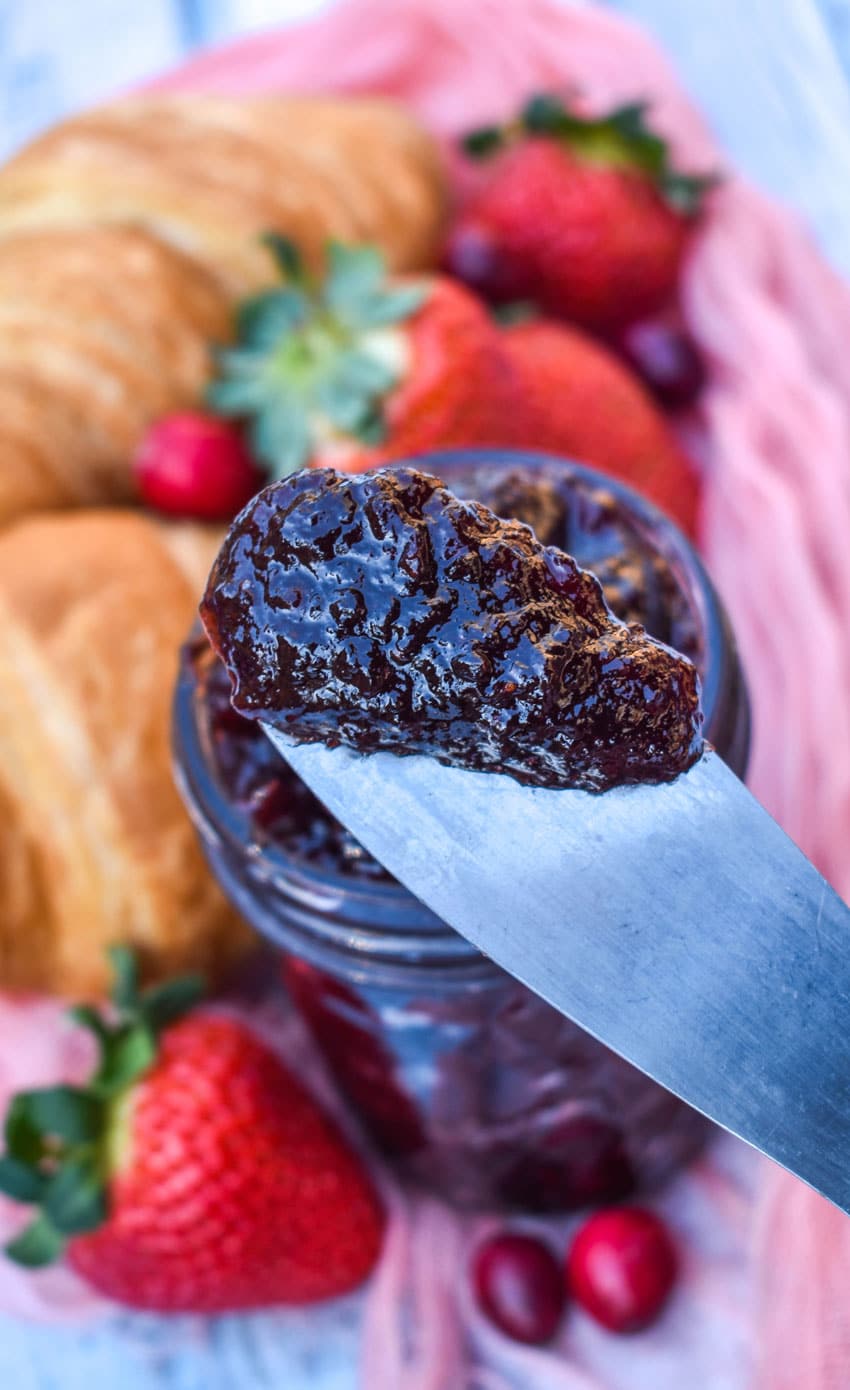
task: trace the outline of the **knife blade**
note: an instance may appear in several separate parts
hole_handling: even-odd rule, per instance
[[[510,974],[655,1080],[795,1174],[846,1212],[850,1212],[850,909],[712,750],[671,784],[622,787],[600,794],[524,787],[508,776],[447,767],[428,757],[356,753],[319,744],[296,744],[272,727],[263,725],[274,745],[311,789],[373,855],[418,898]]]

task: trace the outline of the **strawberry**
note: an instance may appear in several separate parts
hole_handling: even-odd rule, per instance
[[[322,279],[307,274],[293,246],[279,236],[265,238],[276,256],[285,284],[255,296],[240,307],[237,326],[238,345],[218,352],[218,374],[206,396],[213,411],[245,421],[254,454],[273,479],[307,466],[328,466],[359,471],[395,458],[437,447],[512,443],[524,410],[518,386],[498,333],[481,303],[465,288],[441,277],[387,281],[381,256],[374,248],[329,244],[327,271]]]
[[[529,411],[533,411],[533,429],[525,444],[551,450],[589,464],[630,485],[660,507],[688,534],[694,534],[699,497],[698,479],[661,413],[636,377],[616,356],[578,329],[542,320],[514,324],[504,330],[505,343],[523,384]]]
[[[464,210],[450,235],[446,255],[447,269],[494,302],[529,298],[545,311],[599,332],[610,332],[659,310],[675,295],[682,263],[705,189],[714,179],[679,174],[672,169],[666,144],[646,125],[644,104],[634,102],[595,119],[576,114],[554,96],[532,97],[516,122],[504,128],[490,127],[467,135],[464,148],[475,158],[497,155],[492,172]]]
[[[238,430],[225,421],[197,412],[185,412],[164,417],[151,426],[137,450],[133,467],[142,500],[153,509],[171,515],[200,520],[231,520],[263,485],[264,479],[253,460]]]
[[[0,1161],[0,1188],[11,1197],[40,1204],[41,1214],[7,1249],[9,1257],[31,1267],[47,1263],[66,1248],[70,1265],[105,1296],[140,1309],[210,1313],[279,1303],[303,1304],[345,1293],[366,1278],[378,1255],[382,1231],[381,1208],[367,1176],[339,1133],[273,1053],[236,1019],[200,1012],[178,1017],[198,996],[194,982],[176,981],[139,996],[132,957],[119,948],[113,955],[118,967],[118,1022],[107,1022],[94,1009],[77,1009],[74,1016],[94,1032],[101,1047],[101,1063],[87,1087],[58,1087],[17,1096],[6,1120],[6,1154]]]

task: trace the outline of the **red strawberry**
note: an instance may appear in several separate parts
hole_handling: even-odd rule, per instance
[[[517,324],[503,331],[507,348],[523,383],[529,409],[533,412],[533,427],[525,444],[567,455],[597,468],[635,488],[661,508],[689,534],[694,533],[699,497],[698,480],[662,415],[632,372],[613,354],[578,329],[541,320]]]
[[[524,404],[498,332],[480,302],[463,287],[441,276],[395,282],[387,280],[380,254],[372,248],[329,245],[327,274],[321,281],[307,275],[289,242],[269,238],[287,283],[250,299],[240,310],[237,345],[218,354],[219,373],[207,396],[213,410],[247,421],[252,450],[274,479],[308,465],[359,470],[430,448],[515,442]]]
[[[582,118],[551,96],[533,97],[513,126],[475,131],[464,141],[467,151],[478,158],[499,151],[490,177],[464,210],[449,239],[446,262],[451,272],[494,301],[530,298],[544,310],[597,331],[611,331],[660,309],[674,296],[683,259],[707,179],[676,174],[671,168],[666,144],[646,126],[644,105],[635,102],[599,118]]]
[[[202,520],[230,520],[263,485],[264,479],[237,430],[227,422],[200,413],[187,412],[164,417],[150,428],[137,451],[133,466],[142,500],[151,507],[167,514]]]
[[[381,1206],[361,1166],[341,1136],[274,1054],[237,1020],[198,1013],[175,1023],[174,1016],[194,997],[180,981],[138,997],[129,956],[120,953],[122,1011],[118,1024],[109,1027],[90,1009],[76,1013],[101,1038],[102,1064],[86,1089],[61,1087],[17,1097],[6,1123],[7,1154],[0,1162],[0,1187],[10,1195],[41,1204],[42,1214],[8,1249],[9,1256],[34,1267],[55,1257],[65,1245],[72,1266],[105,1296],[137,1308],[210,1313],[279,1303],[303,1304],[345,1293],[366,1278],[378,1255],[382,1230]]]

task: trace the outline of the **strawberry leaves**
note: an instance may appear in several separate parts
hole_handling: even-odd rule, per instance
[[[204,985],[200,977],[191,975],[174,978],[147,990],[142,1001],[145,1020],[148,1027],[156,1035],[190,1011],[200,1002],[204,994]]]
[[[102,1052],[100,1065],[90,1084],[93,1092],[107,1101],[119,1094],[141,1077],[151,1067],[156,1057],[156,1039],[153,1031],[144,1021],[137,1024],[128,1024],[106,1039]]]
[[[105,1188],[98,1169],[97,1158],[94,1153],[80,1153],[62,1163],[47,1183],[42,1198],[43,1214],[61,1236],[71,1236],[95,1229],[106,1219],[107,1207]]]
[[[718,175],[685,175],[673,167],[668,143],[652,129],[647,120],[649,104],[642,101],[629,102],[597,118],[578,115],[556,95],[543,93],[532,96],[523,108],[517,121],[501,127],[493,125],[469,132],[462,140],[462,148],[471,158],[484,159],[523,136],[554,138],[562,142],[588,163],[636,170],[651,180],[667,203],[684,217],[699,214],[704,196],[718,181]]]
[[[488,157],[504,147],[507,142],[509,128],[496,125],[489,125],[472,130],[462,137],[461,145],[465,153],[474,159],[483,159]]]
[[[31,1164],[12,1157],[8,1153],[0,1158],[0,1189],[6,1196],[23,1203],[37,1203],[41,1201],[46,1183],[45,1177]]]
[[[0,1158],[0,1191],[14,1200],[40,1207],[33,1222],[5,1248],[8,1258],[32,1269],[51,1262],[61,1254],[67,1238],[97,1228],[108,1217],[108,1184],[115,1131],[126,1095],[156,1063],[158,1034],[195,1005],[203,994],[203,982],[194,976],[176,979],[142,992],[139,987],[137,962],[132,952],[120,946],[109,951],[114,977],[113,995],[114,1015],[108,1019],[90,1006],[77,1006],[69,1015],[96,1038],[99,1053],[97,1065],[86,1086],[57,1085],[19,1093],[10,1104],[4,1124],[5,1153]]]
[[[334,438],[376,445],[384,435],[382,408],[384,398],[399,383],[404,371],[404,350],[385,332],[404,322],[424,304],[428,290],[422,285],[388,285],[384,261],[377,248],[329,243],[324,277],[311,276],[304,266],[294,244],[274,233],[263,238],[285,283],[245,300],[237,312],[237,344],[216,354],[217,375],[207,390],[206,403],[215,413],[245,421],[252,450],[272,479],[279,479],[308,464],[318,439]]]
[[[401,321],[408,317],[422,305],[426,296],[425,288],[415,285],[388,287],[386,283],[387,272],[383,257],[376,247],[364,246],[348,246],[331,241],[327,252],[328,273],[323,296],[325,305],[332,316],[353,333]]]
[[[33,1269],[43,1267],[56,1261],[62,1254],[64,1247],[64,1239],[45,1214],[36,1218],[21,1234],[6,1245],[5,1252],[9,1259],[21,1266]]]
[[[20,1114],[33,1132],[41,1139],[40,1159],[48,1148],[59,1146],[73,1146],[96,1140],[103,1119],[101,1103],[96,1096],[85,1089],[68,1086],[56,1086],[18,1094],[16,1100]]]

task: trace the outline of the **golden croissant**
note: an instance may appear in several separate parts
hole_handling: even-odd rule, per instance
[[[147,424],[159,415],[198,401],[209,370],[210,344],[228,338],[234,300],[273,278],[272,261],[259,239],[262,231],[275,229],[294,239],[308,260],[318,260],[328,239],[377,244],[398,271],[427,268],[437,255],[445,200],[436,146],[405,112],[387,101],[296,97],[233,99],[188,95],[137,97],[75,117],[38,138],[0,170],[0,523],[39,508],[129,500],[133,494],[129,458]]]
[[[207,869],[172,778],[169,745],[170,707],[180,644],[187,631],[219,537],[198,526],[159,523],[135,511],[83,510],[26,518],[0,534],[0,812],[0,987],[90,997],[103,993],[109,981],[104,951],[111,942],[128,941],[138,948],[149,975],[159,976],[194,967],[213,973],[247,948],[252,937],[230,908]]]

